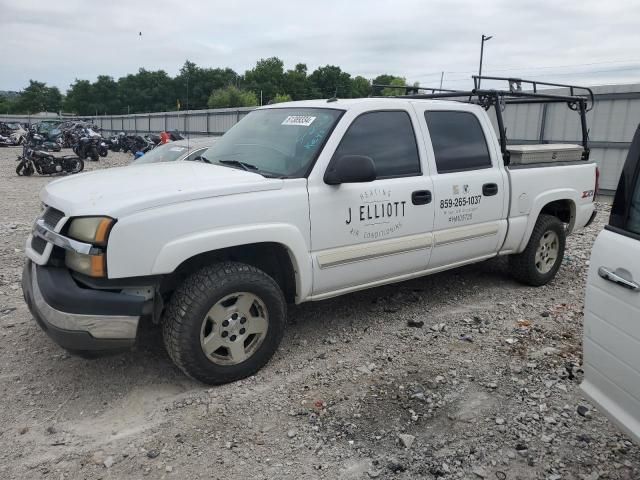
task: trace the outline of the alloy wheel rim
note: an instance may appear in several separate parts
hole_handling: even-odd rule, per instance
[[[269,325],[268,311],[263,300],[251,292],[237,292],[225,296],[214,304],[204,317],[201,328],[200,341],[203,352],[212,363],[226,366],[239,364],[250,358],[258,349],[266,337]]]
[[[540,239],[538,247],[535,254],[535,264],[536,268],[540,273],[545,274],[552,270],[559,256],[559,238],[556,232],[549,230],[544,233]]]

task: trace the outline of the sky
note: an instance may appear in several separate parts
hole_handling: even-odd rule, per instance
[[[438,86],[443,71],[443,88],[471,88],[471,75],[478,71],[481,34],[494,36],[485,45],[483,72],[487,75],[510,76],[584,85],[640,83],[640,2],[636,0],[508,0],[450,0],[438,1],[329,0],[209,1],[121,0],[0,0],[0,90],[22,90],[32,78],[65,90],[76,78],[94,80],[101,73],[117,78],[142,68],[153,70],[162,69],[174,76],[187,58],[202,67],[230,67],[240,74],[255,65],[257,59],[276,56],[283,60],[287,69],[306,62],[309,71],[327,64],[337,65],[351,74],[372,78],[382,73],[390,73],[427,86]]]

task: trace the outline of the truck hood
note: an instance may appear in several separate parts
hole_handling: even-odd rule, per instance
[[[211,197],[280,189],[283,185],[283,180],[266,178],[259,174],[232,168],[196,162],[178,162],[138,165],[94,171],[67,177],[52,182],[42,189],[40,196],[43,202],[64,212],[66,216],[95,215],[107,215],[116,218],[138,211],[169,204]]]

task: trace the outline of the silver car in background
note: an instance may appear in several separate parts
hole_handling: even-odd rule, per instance
[[[195,160],[217,141],[217,137],[200,137],[175,141],[160,145],[133,161],[131,165],[137,165],[153,163],[158,163],[180,161],[191,161]]]

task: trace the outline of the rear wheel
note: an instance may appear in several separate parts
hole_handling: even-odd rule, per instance
[[[71,173],[77,173],[81,172],[84,168],[84,161],[80,158],[72,160],[72,168]]]
[[[231,262],[225,262],[203,268],[187,278],[173,295],[163,319],[163,337],[166,348],[173,361],[184,373],[204,383],[213,384],[227,383],[252,375],[268,362],[276,350],[283,335],[286,318],[286,303],[282,292],[276,282],[264,272],[246,264]]]
[[[550,215],[540,214],[525,250],[521,253],[509,257],[511,271],[514,277],[523,283],[534,286],[545,285],[553,279],[559,269],[563,259],[566,240],[566,231],[562,222],[556,217]]]

